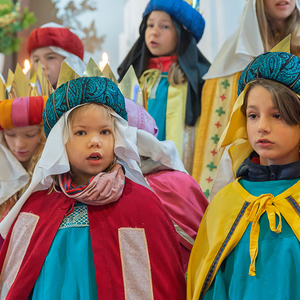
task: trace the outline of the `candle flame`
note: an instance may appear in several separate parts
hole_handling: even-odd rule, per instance
[[[102,71],[107,63],[109,63],[108,58],[108,54],[105,52],[103,52],[102,57],[102,59],[99,63],[99,67],[101,71]]]
[[[22,69],[24,74],[26,74],[30,68],[31,67],[30,63],[28,59],[27,58],[24,62],[24,68]]]

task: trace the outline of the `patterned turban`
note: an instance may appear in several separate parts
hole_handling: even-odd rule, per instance
[[[79,105],[89,103],[96,103],[106,105],[112,109],[123,118],[127,121],[127,115],[124,98],[117,86],[113,81],[104,77],[81,77],[60,85],[49,97],[46,104],[43,115],[45,136],[48,136],[51,130],[63,114],[69,110]]]
[[[252,81],[258,78],[262,78],[272,80],[283,84],[288,87],[299,95],[300,95],[300,58],[296,56],[289,53],[283,52],[267,52],[255,58],[244,70],[239,78],[238,95],[242,92],[247,84]]]
[[[42,115],[43,111],[46,101],[47,97],[37,96],[33,97],[23,97],[11,99],[4,100],[0,102],[0,130],[13,128],[16,127],[22,127],[42,124]]]
[[[144,17],[151,12],[155,10],[160,10],[168,13],[171,17],[175,19],[191,32],[198,43],[201,38],[202,37],[205,25],[205,21],[201,14],[185,1],[183,0],[151,0],[148,4],[143,14],[143,18]]]

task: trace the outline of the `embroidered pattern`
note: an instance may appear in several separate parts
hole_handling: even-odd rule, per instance
[[[203,298],[209,287],[213,279],[213,275],[216,269],[216,267],[224,250],[232,236],[240,220],[241,219],[250,203],[251,202],[245,202],[235,221],[232,226],[225,240],[222,245],[213,262],[209,270],[204,282],[200,295],[199,300],[203,299]]]
[[[299,205],[295,199],[291,196],[288,196],[286,199],[290,204],[293,208],[299,217],[300,217],[300,209]]]
[[[59,228],[60,229],[78,227],[87,227],[89,226],[89,222],[87,210],[87,206],[86,205],[83,205],[79,206],[74,206],[74,209],[72,213],[64,218]]]
[[[54,93],[50,95],[46,104],[43,115],[45,135],[48,136],[51,130],[61,116],[71,108],[75,107],[79,104],[81,104],[93,102],[106,105],[111,108],[124,119],[127,120],[127,115],[124,98],[117,86],[111,80],[104,77],[80,77],[67,83],[61,85],[56,89]]]
[[[122,266],[123,278],[125,293],[125,300],[132,300],[139,299],[148,300],[154,300],[153,292],[150,263],[148,249],[145,232],[144,228],[119,228],[118,232],[119,238],[120,250]]]

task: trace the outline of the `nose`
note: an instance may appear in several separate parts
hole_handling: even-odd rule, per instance
[[[88,146],[91,148],[100,148],[101,144],[101,142],[99,136],[95,135],[93,135],[90,140]]]
[[[156,25],[155,24],[152,28],[151,34],[154,35],[158,35],[159,33],[159,27]]]
[[[24,149],[26,145],[22,137],[17,137],[15,143],[16,150],[20,150]]]
[[[270,132],[270,123],[267,117],[261,116],[259,121],[258,128],[258,132],[261,133],[266,133]]]

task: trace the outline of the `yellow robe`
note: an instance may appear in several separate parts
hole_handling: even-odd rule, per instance
[[[185,167],[189,174],[192,174],[195,140],[198,131],[200,118],[198,118],[195,126],[186,126],[185,123],[186,101],[187,91],[187,82],[176,86],[169,85],[168,94],[166,116],[166,140],[171,140],[175,143],[176,147]],[[139,79],[140,83],[141,89],[147,88],[147,95],[150,100],[151,94],[155,86],[159,84],[161,74],[159,70],[155,69],[150,69],[145,71]]]
[[[241,72],[239,72],[225,77],[210,79],[205,81],[202,93],[201,114],[200,124],[196,140],[192,175],[199,184],[204,194],[208,198],[212,187],[212,183],[224,149],[217,151],[217,144],[223,131],[229,120],[233,106],[237,98],[238,80],[240,76]]]
[[[194,245],[191,254],[187,274],[187,300],[201,300],[204,296],[215,277],[216,274],[223,261],[234,248],[242,237],[249,223],[246,215],[253,209],[255,205],[262,205],[266,197],[270,198],[270,194],[263,195],[256,197],[248,193],[239,183],[237,178],[237,180],[223,188],[215,197],[208,207],[200,225]],[[297,183],[282,193],[275,197],[271,197],[272,205],[267,205],[265,210],[269,215],[268,210],[272,212],[277,209],[291,227],[297,238],[300,242],[300,211],[299,207],[300,203],[300,180]]]

